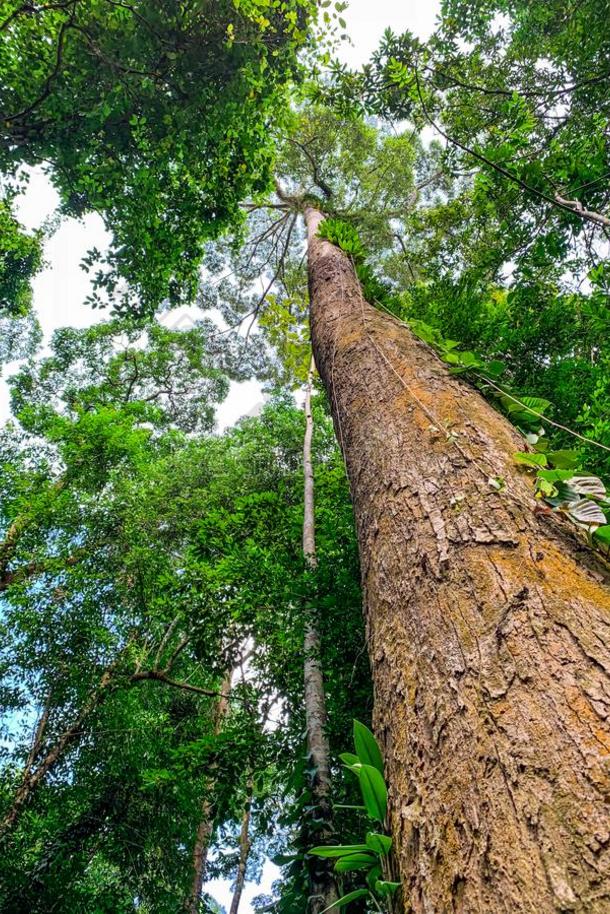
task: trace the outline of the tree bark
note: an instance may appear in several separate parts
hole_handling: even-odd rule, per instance
[[[201,897],[206,875],[208,849],[214,826],[215,808],[213,801],[210,797],[214,788],[214,778],[213,771],[204,784],[204,799],[201,806],[200,818],[192,853],[192,879],[190,891],[184,902],[183,908],[186,914],[199,914]],[[228,711],[233,670],[228,670],[224,677],[221,688],[221,693],[216,703],[213,722],[214,734],[218,735]]]
[[[562,520],[537,514],[530,482],[515,469],[511,454],[524,448],[523,438],[474,390],[451,374],[434,353],[395,319],[365,303],[349,257],[316,235],[322,215],[310,207],[307,212],[312,339],[317,366],[328,393],[339,441],[345,456],[357,523],[366,619],[375,694],[375,729],[384,747],[390,798],[390,817],[406,909],[416,914],[607,914],[610,908],[610,590],[595,558]],[[488,482],[502,476],[506,487],[499,492]]]
[[[320,639],[315,612],[310,609],[306,621],[304,639],[304,692],[308,755],[315,770],[312,780],[312,806],[315,811],[315,817],[325,824],[314,833],[310,829],[311,839],[317,844],[327,843],[332,835],[332,824],[330,750],[327,735],[327,717],[323,673],[320,661]],[[306,424],[303,451],[304,487],[304,515],[302,544],[305,561],[311,570],[317,567],[315,528],[314,479],[312,457],[313,417],[311,407],[311,397],[315,364],[312,357],[306,390],[305,405]],[[318,914],[333,904],[338,898],[337,888],[332,869],[332,861],[312,856],[308,861],[310,886],[309,912]],[[337,909],[332,907],[333,914]]]
[[[238,914],[239,907],[245,883],[247,867],[251,846],[249,830],[250,826],[251,810],[253,791],[253,778],[250,776],[247,783],[247,795],[241,825],[239,847],[240,852],[234,893],[232,899],[229,914]]]

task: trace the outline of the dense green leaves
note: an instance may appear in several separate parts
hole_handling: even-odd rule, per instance
[[[40,268],[42,259],[40,236],[26,234],[13,215],[9,201],[0,199],[0,317],[7,315],[14,317],[24,317],[31,307],[31,290],[30,283],[32,278]]]
[[[114,236],[110,252],[102,263],[94,250],[86,261],[94,270],[94,304],[109,298],[117,309],[147,312],[169,299],[173,304],[193,298],[198,284],[198,269],[205,241],[239,220],[239,204],[246,196],[268,188],[273,150],[268,124],[280,120],[286,110],[288,84],[298,78],[296,52],[308,43],[316,5],[308,0],[287,0],[281,4],[264,0],[210,0],[177,4],[171,0],[147,0],[136,5],[92,0],[29,7],[15,0],[0,3],[0,107],[2,111],[0,169],[12,175],[21,164],[50,163],[51,177],[60,192],[64,211],[77,216],[91,211],[100,213]]]
[[[324,209],[321,233],[351,256],[368,301],[397,315],[450,366],[451,372],[474,384],[528,436],[514,471],[530,476],[542,510],[561,510],[606,552],[610,541],[605,480],[610,466],[608,297],[610,281],[602,230],[606,227],[609,173],[606,5],[446,0],[439,28],[427,43],[387,33],[373,61],[360,75],[336,67],[335,80],[309,92],[337,102],[334,110],[314,102],[289,108],[289,86],[301,79],[297,53],[309,45],[315,4],[303,1],[144,2],[135,5],[82,0],[32,7],[8,0],[0,5],[1,165],[8,190],[0,208],[0,311],[16,323],[5,355],[27,354],[11,385],[15,421],[1,436],[0,701],[5,712],[0,810],[9,816],[32,771],[40,774],[7,831],[0,880],[7,910],[173,914],[192,880],[192,851],[204,808],[211,817],[210,875],[233,877],[242,811],[252,803],[251,877],[267,855],[283,864],[274,902],[278,914],[302,914],[308,904],[307,866],[334,859],[345,877],[339,906],[386,905],[399,884],[383,879],[393,840],[380,831],[388,814],[382,755],[372,733],[357,721],[352,725],[356,752],[341,754],[355,716],[370,718],[370,690],[361,623],[358,558],[345,473],[322,397],[314,397],[317,569],[306,567],[301,553],[303,416],[286,392],[302,383],[310,358],[300,210],[308,200]],[[59,330],[44,358],[31,353],[37,340],[28,284],[41,264],[39,235],[27,235],[12,217],[20,165],[46,162],[67,214],[100,213],[114,235],[106,262],[93,251],[85,264],[95,272],[94,303],[110,299],[127,317],[83,331]],[[305,622],[315,614],[320,633],[333,760],[333,802],[341,844],[309,849],[324,829],[310,790],[317,773],[303,750],[302,645]],[[243,379],[254,370],[277,396],[260,414],[219,436],[211,432],[230,377]],[[194,298],[204,256],[207,282],[199,289],[199,305],[218,309],[231,326],[248,317],[246,334],[219,333],[210,320],[181,333],[133,316]],[[322,18],[342,26],[342,4],[321,4]],[[387,115],[408,129],[375,126],[361,114]],[[229,669],[235,671],[225,714],[218,718]],[[417,139],[417,127],[434,129],[444,143]],[[208,242],[233,227],[233,238]]]

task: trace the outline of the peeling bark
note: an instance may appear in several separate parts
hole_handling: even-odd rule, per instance
[[[315,816],[325,824],[311,836],[317,845],[327,843],[332,836],[332,824],[330,751],[327,734],[327,717],[323,673],[320,661],[320,639],[314,610],[306,621],[304,640],[304,695],[308,753],[315,772],[312,781],[312,806],[315,810]],[[306,425],[303,452],[304,484],[304,515],[302,545],[305,562],[313,569],[317,567],[315,527],[314,480],[311,449],[313,433],[313,419],[311,404],[314,364],[312,359],[307,382],[305,404]],[[312,857],[308,860],[310,888],[309,912],[316,914],[330,907],[338,897],[337,888],[332,869],[332,862],[322,858]],[[338,909],[331,908],[332,914]]]
[[[385,751],[392,828],[406,909],[416,914],[607,914],[610,907],[610,590],[594,556],[561,520],[536,515],[532,489],[524,473],[516,470],[511,455],[525,446],[522,437],[477,392],[450,374],[436,354],[395,319],[366,304],[349,258],[316,235],[322,215],[310,207],[305,214],[308,227],[312,340],[318,369],[329,395],[337,435],[345,457],[356,516],[368,637],[375,692],[375,728]],[[489,485],[489,477],[504,477],[507,487],[500,493]]]

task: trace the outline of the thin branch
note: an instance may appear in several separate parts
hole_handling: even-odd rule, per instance
[[[290,142],[295,146],[300,149],[310,163],[312,170],[312,177],[315,184],[321,191],[327,200],[332,199],[333,192],[329,185],[320,174],[318,164],[313,156],[305,144],[300,142],[295,139],[290,139]]]
[[[537,189],[532,187],[504,167],[494,162],[475,150],[467,146],[448,134],[436,123],[428,112],[422,95],[418,71],[414,70],[418,95],[420,100],[425,119],[445,140],[504,176],[527,192],[541,199],[555,207],[563,210],[595,224],[605,226],[610,226],[610,219],[600,214],[590,212],[584,209],[574,209],[573,202],[563,203],[562,198],[552,197]]]
[[[28,2],[24,3],[10,14],[0,25],[0,32],[5,31],[12,22],[16,18],[23,14],[31,14],[35,15],[50,10],[57,10],[66,9],[74,5],[75,0],[68,0],[68,2],[58,3],[53,3],[37,7],[33,4]]]
[[[570,200],[563,198],[557,191],[555,194],[555,200],[563,206],[571,210],[583,218],[589,221],[599,225],[605,226],[606,228],[610,227],[610,218],[601,214],[586,209],[580,201],[574,200]]]
[[[173,667],[174,664],[179,655],[189,643],[191,639],[189,635],[183,637],[174,650],[170,656],[165,668],[165,672],[169,673]]]
[[[172,687],[209,697],[219,697],[228,700],[231,696],[227,693],[221,691],[209,689],[193,685],[189,683],[175,680],[166,675],[164,671],[154,669],[145,671],[137,671],[129,677],[132,682],[137,682],[147,680],[157,681]]]
[[[463,82],[454,75],[442,70],[437,64],[433,67],[424,64],[423,68],[433,74],[438,73],[442,76],[453,81],[456,86],[488,95],[497,96],[511,97],[516,93],[524,97],[559,97],[577,90],[582,87],[606,80],[610,77],[610,71],[606,71],[576,83],[557,89],[539,89],[535,90],[519,89],[520,90],[494,88]]]
[[[17,790],[11,806],[0,824],[0,838],[4,836],[8,830],[12,828],[36,787],[57,764],[64,752],[80,733],[83,722],[103,700],[113,679],[120,656],[114,663],[105,669],[96,688],[92,691],[72,725],[62,732],[54,746],[49,750],[36,769],[32,771],[31,766],[25,773],[20,786]]]
[[[63,56],[65,39],[68,29],[74,28],[75,8],[77,0],[73,0],[72,5],[73,9],[69,19],[63,22],[59,30],[55,65],[53,69],[46,79],[44,88],[40,96],[26,108],[19,112],[4,118],[5,123],[20,119],[31,113],[32,111],[46,100],[50,94],[52,84],[60,72]]]
[[[35,761],[40,752],[51,709],[51,693],[48,694],[42,713],[38,721],[26,763],[23,775],[23,780],[27,779]]]

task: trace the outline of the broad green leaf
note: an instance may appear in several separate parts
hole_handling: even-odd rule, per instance
[[[594,531],[594,535],[595,539],[599,540],[605,544],[610,544],[610,525],[604,525],[599,527]]]
[[[384,821],[387,809],[387,790],[384,779],[378,769],[368,765],[363,765],[358,772],[360,785],[365,806],[370,817],[380,822]]]
[[[334,867],[335,871],[341,873],[354,871],[363,869],[367,869],[376,864],[377,858],[371,853],[359,853],[343,857],[338,859]]]
[[[383,834],[373,833],[368,833],[366,837],[366,843],[368,847],[376,853],[385,855],[388,854],[392,846],[392,838]]]
[[[497,360],[492,360],[483,364],[482,373],[493,378],[499,378],[504,372],[506,367],[504,362]]]
[[[373,766],[383,775],[384,771],[383,760],[379,746],[372,732],[365,725],[354,719],[353,726],[353,734],[355,747],[358,758],[362,764]]]
[[[387,897],[395,893],[400,887],[400,882],[394,882],[378,880],[375,885],[375,889],[378,894],[383,897]]]
[[[538,473],[538,479],[543,479],[550,483],[561,482],[565,482],[572,478],[572,474],[569,470],[557,469],[548,469],[550,470],[541,469]]]
[[[567,470],[574,469],[578,466],[580,459],[580,455],[578,451],[572,450],[560,450],[556,451],[550,451],[546,453],[548,462],[554,467]]]
[[[343,907],[351,902],[369,895],[369,891],[366,889],[357,889],[343,896],[322,911],[321,914],[325,914],[333,908],[338,907]]]
[[[547,459],[545,455],[540,453],[518,452],[513,453],[513,458],[516,463],[532,467],[547,467]]]
[[[342,753],[338,756],[344,764],[350,767],[352,767],[361,763],[359,757],[355,754],[345,752],[347,753]]]
[[[537,413],[543,414],[552,404],[549,400],[542,398],[524,396],[518,398],[521,404],[527,408],[527,411],[534,411]]]
[[[367,844],[356,845],[334,846],[332,845],[316,847],[308,851],[309,854],[325,858],[337,858],[360,852],[368,853],[370,849]]]
[[[382,878],[382,868],[378,863],[376,866],[372,867],[366,875],[366,880],[369,887],[373,892],[377,881]]]

